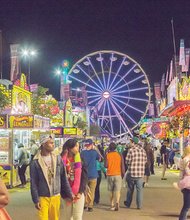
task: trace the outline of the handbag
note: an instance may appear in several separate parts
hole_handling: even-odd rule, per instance
[[[0,220],[11,220],[11,218],[5,208],[0,208]]]

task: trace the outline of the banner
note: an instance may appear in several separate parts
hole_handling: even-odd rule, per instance
[[[29,85],[30,87],[30,91],[32,92],[36,92],[38,89],[38,84],[33,84]]]
[[[165,73],[163,73],[161,81],[161,89],[162,95],[164,95],[165,89]]]
[[[155,104],[151,103],[149,105],[149,116],[152,117],[153,116],[154,117],[155,116],[154,105]]]
[[[186,48],[188,49],[185,49],[185,65],[182,65],[182,72],[188,72],[189,68],[190,53],[190,48]]]
[[[169,70],[167,68],[167,71],[165,81],[165,86],[168,86],[169,84]]]
[[[70,84],[62,84],[61,82],[60,95],[60,99],[63,100],[68,100],[70,97]]]
[[[154,88],[155,96],[156,100],[160,100],[161,98],[161,92],[160,83],[154,83]]]
[[[181,39],[180,42],[180,46],[179,61],[179,65],[183,65],[181,66],[185,65],[185,52],[184,39]]]
[[[19,72],[19,44],[12,44],[11,46],[10,44],[11,60],[11,66],[10,79],[12,82],[16,80],[18,78]]]
[[[173,74],[174,76],[173,71],[173,60],[171,60],[170,65],[170,69],[169,78],[169,82],[171,82],[173,78]]]

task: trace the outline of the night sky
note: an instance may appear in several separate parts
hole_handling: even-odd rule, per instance
[[[57,98],[59,97],[59,80],[54,73],[54,68],[61,64],[62,60],[66,59],[70,60],[71,65],[84,56],[92,52],[100,50],[115,50],[127,54],[137,61],[143,68],[149,77],[152,87],[154,82],[159,81],[162,75],[166,70],[169,64],[173,54],[173,45],[172,38],[171,19],[174,18],[174,24],[177,50],[178,52],[180,38],[185,38],[185,47],[190,47],[190,0],[86,0],[77,0],[59,1],[54,0],[50,1],[46,0],[0,0],[0,28],[3,32],[3,78],[9,79],[10,65],[10,56],[9,45],[12,43],[18,43],[23,46],[28,45],[38,49],[38,56],[31,62],[31,82],[40,84],[45,87],[49,87],[52,94]],[[26,64],[22,63],[22,70],[26,72]]]

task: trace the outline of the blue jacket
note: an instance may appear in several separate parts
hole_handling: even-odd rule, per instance
[[[52,154],[53,163],[54,167],[53,193],[50,194],[50,188],[48,180],[48,175],[46,169],[46,167],[41,155],[41,154],[40,150],[31,162],[30,167],[31,191],[32,199],[35,204],[39,202],[39,197],[50,197],[54,195],[61,194],[62,197],[67,198],[72,198],[72,192],[68,181],[63,163],[60,156],[58,156],[53,153]]]

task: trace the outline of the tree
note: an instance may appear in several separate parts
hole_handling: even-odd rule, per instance
[[[37,115],[41,115],[41,116],[50,118],[51,119],[53,117],[52,112],[53,108],[58,107],[58,103],[56,99],[51,96],[53,95],[47,95],[47,92],[50,90],[47,88],[45,88],[41,86],[40,85],[35,93],[33,93],[33,113]]]
[[[100,132],[101,130],[99,126],[95,124],[91,124],[90,127],[90,136],[95,136],[96,137],[100,136]]]
[[[10,104],[10,102],[8,94],[4,92],[4,90],[1,86],[0,89],[0,112],[2,112],[5,108],[6,107]]]
[[[85,130],[87,127],[87,123],[84,121],[79,120],[77,124],[77,127],[81,129],[81,130]]]

